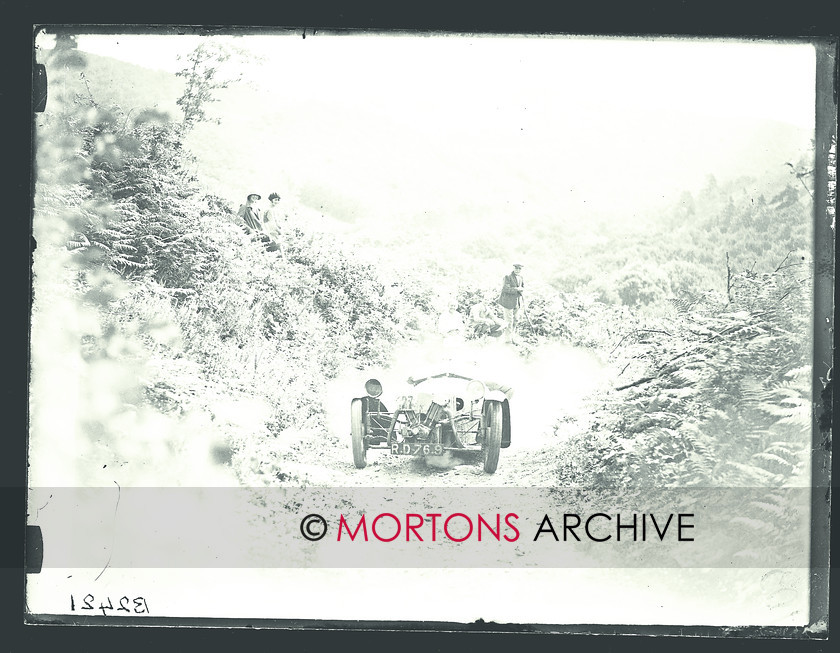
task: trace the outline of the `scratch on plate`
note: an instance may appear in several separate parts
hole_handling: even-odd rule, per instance
[[[116,516],[120,501],[121,493],[121,489],[118,483],[115,480],[114,482],[118,489],[118,494],[114,514],[114,525],[112,529],[112,542],[109,553],[108,560],[103,568],[94,580],[97,581],[109,566],[113,552],[116,532]]]

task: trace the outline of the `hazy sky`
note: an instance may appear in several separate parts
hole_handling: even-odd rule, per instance
[[[258,55],[263,61],[238,68],[257,87],[259,111],[274,111],[277,120],[266,120],[251,107],[228,109],[221,128],[251,140],[249,160],[235,166],[245,177],[220,190],[237,197],[246,191],[239,186],[329,187],[330,195],[344,197],[364,215],[431,214],[470,204],[476,214],[504,203],[508,212],[555,212],[573,216],[631,215],[683,190],[697,190],[710,172],[721,179],[746,174],[760,178],[765,172],[754,165],[766,159],[776,170],[783,164],[764,133],[752,133],[771,120],[802,128],[804,144],[813,128],[815,51],[811,44],[687,39],[445,35],[308,34],[304,40],[299,32],[217,37]],[[172,72],[184,66],[176,57],[192,50],[203,37],[188,35],[82,35],[77,42],[82,50]],[[749,159],[748,169],[738,161]]]
[[[760,117],[810,127],[813,123],[815,50],[810,44],[692,39],[477,36],[344,35],[310,34],[305,40],[297,33],[220,37],[267,58],[260,73],[263,82],[290,84],[304,92],[327,83],[358,91],[355,84],[361,73],[373,83],[364,91],[384,93],[379,81],[387,80],[391,94],[432,82],[438,95],[457,94],[468,88],[477,101],[493,101],[502,90],[508,97],[535,91],[544,102],[569,100],[586,105],[614,99],[641,108],[673,107],[708,115]],[[189,52],[203,37],[188,35],[82,35],[78,40],[80,49],[175,73],[182,65],[176,56]],[[566,97],[564,88],[585,89],[587,96]],[[438,96],[427,99],[437,104]]]

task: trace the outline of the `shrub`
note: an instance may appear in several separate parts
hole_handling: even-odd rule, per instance
[[[691,304],[676,303],[674,312],[639,320],[612,351],[619,380],[613,394],[603,397],[597,421],[607,425],[608,432],[590,440],[584,435],[567,442],[565,454],[574,460],[587,457],[588,475],[577,480],[584,483],[680,485],[781,485],[807,474],[807,453],[810,420],[808,279],[789,268],[761,275],[742,274],[738,277],[740,292],[731,304],[718,294],[708,293]]]

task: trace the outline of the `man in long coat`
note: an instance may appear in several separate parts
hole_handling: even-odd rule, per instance
[[[513,265],[513,271],[504,277],[503,286],[501,293],[497,301],[503,308],[506,325],[506,342],[515,343],[516,335],[516,330],[518,323],[518,315],[524,303],[523,297],[524,281],[521,275],[522,264],[517,263]]]

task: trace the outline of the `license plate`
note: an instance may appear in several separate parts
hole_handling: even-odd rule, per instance
[[[442,455],[444,452],[443,446],[439,443],[393,443],[391,446],[391,453],[399,455]]]

